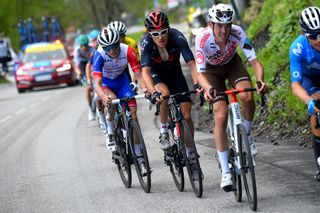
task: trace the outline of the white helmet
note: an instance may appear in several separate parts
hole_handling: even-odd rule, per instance
[[[123,22],[119,21],[114,21],[110,23],[109,23],[107,27],[109,28],[113,28],[117,31],[118,31],[120,35],[125,35],[127,31],[126,25]]]
[[[119,34],[115,29],[111,28],[104,27],[101,31],[98,36],[98,43],[103,47],[111,46],[112,45],[118,42],[119,42]]]
[[[320,9],[317,7],[308,7],[303,10],[299,19],[299,21],[301,29],[304,33],[311,34],[316,34],[320,33]]]
[[[221,24],[228,24],[232,22],[233,21],[235,12],[231,5],[225,4],[216,4],[218,5],[214,5],[209,9],[208,14],[208,18],[210,22]]]

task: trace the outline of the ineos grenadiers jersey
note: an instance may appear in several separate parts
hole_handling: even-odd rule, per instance
[[[107,55],[103,49],[99,46],[99,47],[94,54],[93,61],[93,76],[103,77],[102,84],[103,86],[107,86],[108,79],[115,79],[124,72],[125,68],[130,64],[131,68],[132,68],[133,72],[138,72],[141,68],[133,49],[127,45],[121,43],[120,46],[120,53],[118,57],[116,58],[112,58]]]
[[[163,61],[155,44],[150,36],[146,34],[141,41],[140,47],[141,51],[141,67],[151,67],[152,69],[156,69],[161,71],[165,71],[169,70],[176,71],[181,70],[180,57],[180,53],[181,53],[186,63],[194,59],[192,52],[189,47],[186,39],[182,33],[174,28],[170,28],[169,32],[169,38],[166,47],[167,53],[168,51],[169,56],[167,61]]]
[[[246,56],[249,62],[250,61],[256,58],[255,50],[248,39],[245,33],[241,27],[236,25],[232,25],[225,49],[224,53],[222,56],[219,46],[215,41],[215,37],[211,28],[208,27],[203,30],[197,34],[195,41],[196,58],[197,72],[205,72],[206,68],[206,64],[221,66],[227,64],[233,58],[236,53],[236,49],[239,45]]]
[[[320,52],[316,51],[310,44],[308,40],[305,35],[300,35],[291,45],[289,54],[290,60],[290,74],[291,82],[302,82],[303,78],[303,76],[314,77],[312,78],[319,77],[320,77]]]

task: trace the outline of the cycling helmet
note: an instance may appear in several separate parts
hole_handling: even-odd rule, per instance
[[[110,23],[109,23],[107,27],[109,28],[113,28],[117,31],[118,31],[120,35],[125,35],[127,31],[126,25],[123,22],[119,21],[114,21]]]
[[[303,10],[299,19],[300,26],[302,31],[307,34],[319,34],[320,32],[320,9],[317,7],[308,7]]]
[[[232,23],[233,20],[235,15],[235,12],[231,5],[225,4],[216,4],[218,5],[214,5],[209,9],[208,14],[208,18],[210,22],[221,24],[227,24]]]
[[[83,34],[79,35],[75,40],[75,42],[79,44],[80,45],[88,45],[89,44],[89,40],[87,36]]]
[[[88,34],[88,38],[91,40],[93,40],[97,38],[99,34],[99,30],[95,29],[89,32],[91,33]]]
[[[119,34],[115,29],[106,27],[102,29],[98,36],[98,43],[103,47],[105,47],[110,46],[119,42]]]
[[[156,30],[162,28],[168,28],[169,26],[169,22],[166,14],[159,10],[154,10],[156,11],[152,11],[147,15],[144,24],[145,22],[145,26],[149,32],[150,31],[156,29]]]

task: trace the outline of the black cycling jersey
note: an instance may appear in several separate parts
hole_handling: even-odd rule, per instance
[[[180,53],[181,53],[186,63],[194,59],[193,54],[189,47],[186,39],[182,33],[174,28],[170,28],[169,33],[169,38],[166,47],[169,57],[168,61],[163,61],[160,56],[159,52],[156,46],[151,37],[147,34],[142,38],[140,46],[141,50],[141,67],[151,67],[151,70],[156,67],[160,72],[169,70],[176,71],[181,70],[180,57]]]

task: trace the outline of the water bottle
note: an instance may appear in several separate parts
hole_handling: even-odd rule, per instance
[[[176,127],[174,127],[174,139],[177,140],[178,140],[178,133]]]
[[[126,139],[127,135],[127,133],[125,129],[121,128],[121,132],[122,132],[123,139]]]

